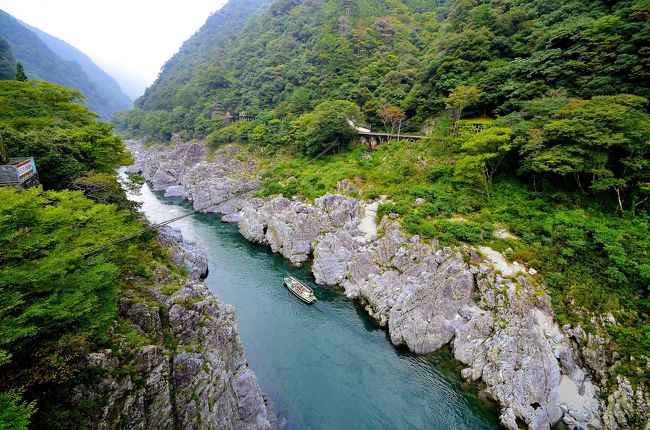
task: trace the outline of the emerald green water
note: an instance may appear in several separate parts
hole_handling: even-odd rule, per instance
[[[448,354],[419,357],[391,345],[385,331],[370,321],[364,310],[341,293],[316,286],[308,269],[294,268],[264,247],[252,245],[239,235],[236,225],[222,224],[216,215],[200,215],[186,218],[174,224],[187,238],[198,241],[208,250],[210,273],[205,283],[224,301],[235,306],[246,357],[280,417],[279,423],[287,429],[498,429],[495,407],[479,401],[476,390],[464,386]],[[145,185],[132,199],[142,202],[142,210],[151,221],[159,222],[191,211],[189,203],[162,199]],[[313,288],[318,299],[315,305],[309,306],[302,303],[285,289],[281,279],[288,274],[300,278]]]

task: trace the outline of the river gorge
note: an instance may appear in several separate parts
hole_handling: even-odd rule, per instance
[[[155,222],[170,219],[181,210],[223,215],[220,219],[210,215],[194,216],[187,237],[207,247],[211,273],[206,282],[217,295],[240,309],[243,343],[252,342],[248,355],[253,367],[261,366],[260,382],[282,415],[299,428],[330,423],[322,428],[345,426],[363,409],[378,421],[360,421],[356,427],[373,428],[388,420],[386,411],[398,410],[394,423],[412,423],[412,427],[476,428],[482,425],[496,425],[495,415],[478,402],[460,407],[440,402],[458,398],[460,383],[451,383],[456,389],[439,388],[440,368],[447,368],[451,382],[459,375],[471,385],[477,384],[483,397],[497,402],[499,423],[506,428],[545,429],[561,420],[571,428],[601,428],[603,418],[614,424],[617,412],[634,406],[624,400],[629,390],[624,380],[605,414],[589,369],[599,367],[599,341],[579,327],[556,324],[545,284],[539,282],[534,269],[507,260],[504,255],[486,246],[442,246],[437,240],[425,241],[404,232],[396,213],[376,218],[377,207],[385,197],[367,202],[351,196],[345,183],[339,184],[339,191],[307,202],[299,196],[258,196],[262,172],[255,156],[234,144],[212,150],[197,142],[148,147],[136,141],[127,142],[137,161],[124,172],[143,174],[148,183],[142,190],[144,212]],[[301,308],[280,283],[288,272],[312,283],[320,300],[315,309]],[[362,335],[345,342],[339,331],[326,328],[338,319],[326,318],[320,323],[313,313],[338,315],[347,308],[346,319],[366,327]],[[406,368],[389,366],[367,375],[375,359],[382,364],[381,353],[366,351],[364,345],[378,336],[386,353],[410,364]],[[232,255],[240,247],[280,266],[266,278],[258,264]],[[458,424],[456,410],[473,410],[480,423]],[[264,294],[282,294],[280,302],[263,303]],[[321,371],[311,360],[341,366]],[[228,241],[215,236],[216,232],[228,232]],[[579,343],[590,345],[582,354],[578,349]],[[447,351],[448,360],[439,358],[441,351]],[[468,392],[463,400],[479,397]],[[332,339],[331,345],[321,345],[324,339]],[[398,353],[389,343],[405,350]],[[146,209],[157,201],[158,208]],[[326,403],[334,409],[323,411]]]
[[[371,320],[361,306],[345,297],[341,292],[316,286],[308,269],[293,267],[283,258],[264,247],[249,243],[240,234],[235,225],[221,223],[220,217],[211,214],[191,216],[173,224],[188,239],[196,241],[207,250],[209,269],[206,285],[224,302],[235,306],[246,357],[278,416],[276,425],[287,429],[402,428],[499,429],[495,406],[479,398],[476,387],[462,382],[458,374],[459,370],[448,353],[416,357],[405,349],[392,347],[385,331]],[[142,210],[150,221],[156,223],[192,212],[191,205],[186,202],[162,197],[162,193],[153,193],[147,183],[130,193],[129,198],[142,203]],[[282,278],[288,274],[298,277],[314,288],[318,300],[314,306],[307,306],[291,295],[282,283]]]

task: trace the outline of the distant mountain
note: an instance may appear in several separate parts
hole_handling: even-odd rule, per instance
[[[28,78],[48,81],[81,91],[85,95],[87,107],[106,119],[110,118],[114,112],[130,108],[132,104],[131,100],[123,93],[116,81],[94,64],[90,58],[65,42],[22,23],[4,11],[0,11],[0,37],[7,41],[15,58],[23,64]]]
[[[14,79],[16,75],[16,61],[9,45],[4,39],[0,38],[0,80]]]
[[[64,41],[46,33],[25,23],[20,22],[26,27],[33,31],[52,51],[64,60],[76,62],[83,70],[101,94],[109,95],[112,97],[107,97],[107,106],[111,112],[119,111],[125,109],[130,108],[133,102],[124,92],[116,80],[111,76],[99,67],[85,54]]]

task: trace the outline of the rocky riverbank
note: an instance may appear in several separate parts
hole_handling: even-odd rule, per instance
[[[516,263],[508,263],[501,254],[488,248],[461,247],[454,249],[406,235],[396,217],[385,217],[377,227],[372,219],[377,207],[344,195],[328,194],[308,204],[296,197],[288,199],[281,196],[264,199],[254,197],[259,181],[254,160],[240,153],[236,146],[226,146],[211,155],[201,144],[181,144],[168,148],[146,148],[130,142],[138,163],[130,170],[141,172],[157,191],[192,200],[195,208],[221,213],[224,221],[238,223],[240,231],[248,240],[269,246],[298,266],[312,260],[312,271],[318,284],[342,287],[348,297],[359,300],[378,323],[386,327],[394,344],[403,344],[416,353],[430,353],[450,343],[456,359],[463,363],[462,378],[481,383],[482,389],[501,406],[501,423],[510,430],[526,426],[533,429],[547,429],[561,419],[572,428],[629,428],[647,421],[650,408],[647,395],[640,391],[635,392],[624,378],[610,382],[616,389],[608,398],[599,388],[608,378],[606,341],[587,334],[579,327],[559,326],[554,322],[548,294],[533,270]]]
[[[72,395],[73,402],[81,409],[93,404],[94,417],[92,421],[98,429],[203,429],[222,428],[248,430],[270,429],[268,413],[256,377],[246,363],[233,308],[219,301],[200,280],[207,272],[207,257],[204,250],[194,242],[185,241],[179,231],[166,227],[160,231],[160,243],[171,251],[174,263],[187,268],[188,280],[181,280],[162,264],[155,273],[156,283],[146,291],[125,291],[119,303],[121,318],[130,325],[138,339],[147,339],[146,345],[133,346],[133,340],[114,334],[116,349],[89,354],[85,365],[90,374],[101,375],[86,384],[76,386]]]

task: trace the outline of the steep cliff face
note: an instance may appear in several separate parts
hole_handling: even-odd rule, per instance
[[[252,197],[258,179],[254,175],[254,162],[244,157],[233,147],[221,148],[207,160],[200,144],[179,144],[174,149],[163,151],[134,146],[139,163],[133,170],[142,170],[155,188],[181,187],[197,209],[221,202],[211,210],[225,214],[224,221],[237,222],[241,233],[251,241],[269,246],[297,265],[313,259],[312,272],[320,285],[341,286],[348,297],[361,301],[374,319],[388,330],[393,344],[403,344],[416,353],[429,353],[451,343],[455,358],[465,366],[461,373],[463,378],[480,382],[485,392],[500,403],[502,424],[507,428],[546,429],[561,419],[572,428],[615,429],[629,428],[648,421],[649,399],[646,393],[635,391],[624,378],[614,384],[616,391],[608,397],[598,386],[605,380],[607,369],[598,364],[597,353],[584,338],[581,327],[559,326],[555,323],[549,296],[535,272],[518,263],[508,263],[500,253],[485,247],[442,247],[435,241],[424,244],[418,236],[408,237],[396,220],[386,216],[378,226],[383,235],[377,236],[377,226],[370,226],[377,206],[341,195],[325,195],[310,204],[282,197],[262,199]],[[181,154],[193,154],[196,158],[188,159]]]
[[[129,340],[116,338],[117,350],[106,350],[90,354],[86,360],[86,369],[99,376],[73,389],[72,402],[81,408],[87,405],[95,405],[93,421],[97,429],[202,429],[223,428],[249,430],[270,428],[266,407],[256,378],[245,359],[233,308],[219,301],[199,279],[207,270],[207,259],[203,250],[196,243],[184,241],[179,232],[166,228],[161,233],[161,242],[172,251],[174,261],[188,268],[190,279],[180,284],[162,267],[156,275],[157,283],[148,291],[127,291],[119,302],[121,316],[141,337],[151,340],[150,344],[135,347]]]

